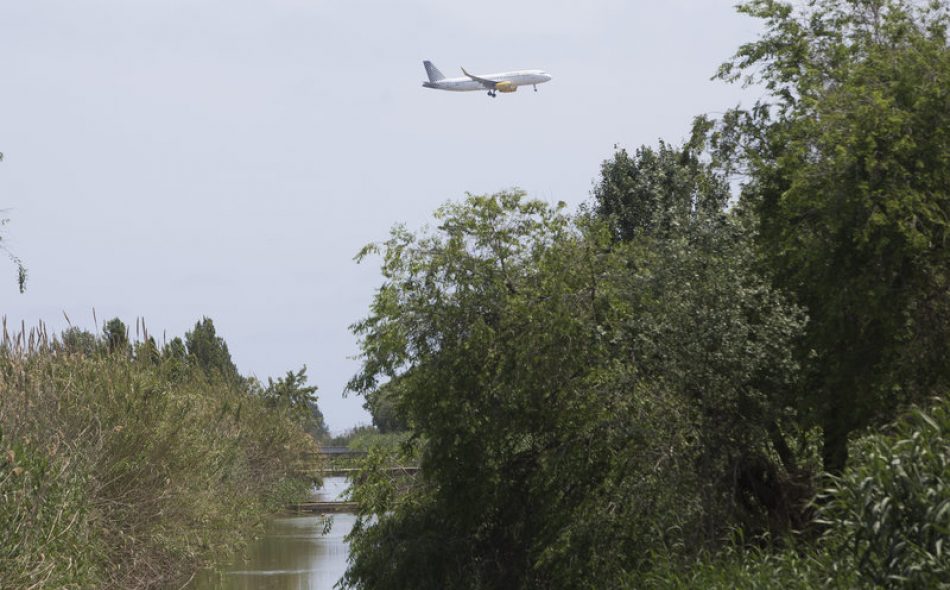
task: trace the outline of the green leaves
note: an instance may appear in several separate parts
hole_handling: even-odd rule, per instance
[[[288,415],[317,439],[324,437],[328,434],[323,415],[317,405],[316,386],[307,386],[307,368],[305,364],[299,371],[288,371],[286,375],[275,380],[268,378],[268,383],[261,394],[268,406]]]
[[[917,409],[899,421],[889,436],[871,436],[858,442],[856,461],[840,478],[835,478],[822,496],[820,517],[829,527],[823,541],[832,551],[853,563],[863,579],[877,587],[939,587],[950,583],[950,559],[944,546],[950,535],[950,414],[950,408],[945,398],[928,413]]]
[[[638,149],[632,157],[623,149],[618,149],[612,159],[603,163],[601,170],[601,181],[594,189],[594,213],[609,222],[616,239],[625,241],[642,236],[665,237],[703,217],[719,214],[725,209],[729,196],[729,189],[723,178],[701,163],[695,150],[690,145],[677,149],[661,141],[657,150],[645,146]]]
[[[755,257],[743,229],[705,198],[706,176],[695,160],[664,152],[666,170],[684,181],[652,186],[656,225],[644,225],[628,243],[616,243],[612,215],[571,218],[518,192],[469,197],[437,211],[438,228],[413,234],[398,226],[382,249],[384,283],[377,292],[368,317],[353,327],[361,337],[364,365],[350,387],[366,396],[369,408],[391,412],[421,439],[421,471],[399,501],[388,483],[371,478],[356,486],[356,497],[366,498],[364,520],[353,535],[353,561],[348,583],[383,588],[425,584],[442,587],[513,587],[560,584],[572,587],[618,583],[630,572],[649,567],[648,550],[658,537],[691,551],[717,536],[730,521],[763,509],[754,498],[739,506],[733,472],[746,470],[768,452],[767,422],[785,415],[774,390],[788,386],[797,368],[789,353],[789,341],[801,327],[801,315],[754,273]]]
[[[201,321],[196,322],[194,329],[185,333],[185,343],[189,357],[210,377],[218,376],[236,385],[244,382],[232,360],[226,343],[223,338],[217,336],[213,321],[205,316]]]
[[[840,472],[845,462],[849,432],[888,421],[902,405],[923,399],[950,384],[950,303],[945,270],[950,264],[946,237],[950,231],[950,97],[950,54],[945,33],[949,15],[941,2],[925,5],[897,0],[818,0],[795,8],[784,2],[759,0],[743,4],[739,10],[765,20],[766,32],[760,40],[743,46],[721,72],[727,78],[745,70],[770,93],[750,111],[732,111],[707,133],[715,162],[727,171],[740,170],[748,175],[739,207],[755,214],[760,229],[759,248],[778,285],[793,294],[808,310],[811,320],[802,357],[811,375],[799,404],[825,432],[825,468]]]
[[[638,583],[659,556],[694,555],[734,528],[749,537],[805,527],[811,489],[812,447],[820,425],[826,470],[844,468],[849,434],[868,425],[885,423],[903,404],[945,391],[950,382],[950,298],[947,245],[950,232],[950,68],[946,9],[896,0],[815,0],[798,7],[776,0],[752,0],[739,10],[765,20],[766,32],[721,68],[719,77],[763,84],[769,96],[748,110],[733,109],[717,122],[697,117],[689,144],[618,152],[603,165],[592,208],[573,218],[518,192],[469,197],[438,209],[435,228],[415,233],[397,226],[387,242],[359,253],[381,252],[383,281],[366,319],[353,326],[362,343],[362,369],[349,384],[375,412],[419,435],[422,470],[407,490],[367,488],[366,517],[355,530],[349,584],[371,587],[586,587]],[[775,557],[799,587],[854,578],[835,569],[812,576],[815,560]],[[893,500],[875,499],[872,512],[849,520],[878,534],[899,510]],[[734,174],[743,174],[741,197],[731,201],[728,183]],[[887,469],[914,479],[903,458]],[[926,554],[943,556],[946,549],[934,544]],[[759,567],[750,586],[768,573]]]

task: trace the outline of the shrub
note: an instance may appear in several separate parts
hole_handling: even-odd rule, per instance
[[[866,437],[857,444],[854,454],[856,460],[840,478],[835,478],[823,495],[822,522],[829,527],[825,541],[839,559],[846,559],[853,563],[863,581],[881,587],[933,588],[950,585],[950,554],[947,547],[950,530],[950,401],[945,399],[928,412],[917,410],[895,424],[893,434]]]
[[[673,552],[657,550],[654,561],[658,566],[644,578],[635,580],[637,587],[660,588],[827,588],[950,588],[950,560],[946,547],[950,532],[950,446],[946,437],[950,429],[950,398],[938,401],[930,411],[915,410],[893,425],[889,433],[869,435],[855,442],[851,453],[852,461],[841,477],[828,477],[828,486],[818,498],[818,521],[826,530],[814,543],[795,544],[793,539],[784,539],[776,546],[750,547],[748,543],[733,542],[718,552],[684,563]]]

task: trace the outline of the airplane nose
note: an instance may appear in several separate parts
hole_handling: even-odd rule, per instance
[[[548,74],[544,74],[545,81],[549,81],[552,80],[552,76]]]

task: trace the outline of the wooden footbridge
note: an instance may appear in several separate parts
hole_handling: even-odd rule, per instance
[[[356,502],[345,502],[309,501],[307,502],[297,503],[288,505],[287,509],[296,513],[312,513],[323,514],[346,513],[352,513],[356,512],[358,506]]]
[[[359,473],[358,460],[363,458],[367,455],[367,451],[360,451],[352,450],[346,447],[322,447],[318,452],[308,453],[298,466],[298,473],[314,477],[350,477]],[[418,466],[391,466],[383,468],[383,471],[398,475],[414,475],[418,470]]]
[[[298,466],[298,473],[317,479],[321,479],[325,477],[343,477],[350,478],[358,474],[361,470],[357,465],[359,460],[368,454],[364,451],[357,451],[344,447],[323,447],[317,452],[307,454]],[[320,501],[315,500],[291,504],[287,506],[288,510],[297,513],[313,513],[326,514],[355,512],[357,508],[357,503],[341,501]],[[413,476],[418,470],[418,466],[389,466],[383,470],[397,476]]]

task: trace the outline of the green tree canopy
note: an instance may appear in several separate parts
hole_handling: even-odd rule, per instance
[[[303,366],[299,371],[288,371],[284,377],[279,378],[275,381],[269,377],[267,387],[263,391],[263,395],[269,406],[284,409],[293,415],[298,422],[315,438],[323,438],[329,433],[324,421],[324,417],[317,404],[316,386],[307,386],[306,366]]]
[[[60,339],[63,349],[69,353],[90,356],[96,353],[97,347],[97,342],[94,334],[86,330],[81,329],[77,327],[70,327],[61,334]]]
[[[372,392],[367,393],[364,407],[369,411],[372,418],[372,424],[382,433],[388,433],[405,431],[408,427],[404,417],[400,415],[394,400],[394,394],[389,394],[387,384],[383,384]]]
[[[243,380],[231,358],[227,345],[223,338],[217,336],[213,321],[209,318],[205,317],[196,323],[194,329],[185,333],[185,345],[189,356],[208,376],[217,375],[233,383],[241,383]]]
[[[118,354],[129,355],[131,351],[128,328],[119,318],[113,318],[105,323],[103,327],[103,341],[107,351],[113,354]]]
[[[741,227],[717,213],[661,240],[647,236],[624,245],[615,243],[611,227],[587,216],[574,220],[559,210],[515,192],[471,197],[438,210],[438,229],[414,234],[398,226],[381,250],[384,280],[366,319],[353,327],[361,337],[363,367],[349,388],[373,397],[383,383],[386,397],[420,443],[422,471],[404,497],[377,479],[358,485],[356,493],[375,522],[363,519],[355,529],[348,582],[374,588],[437,587],[610,587],[649,564],[650,548],[666,542],[694,552],[738,522],[755,522],[759,526],[778,513],[762,501],[780,474],[769,461],[769,424],[781,422],[784,412],[771,393],[788,387],[796,375],[789,342],[801,327],[802,316],[754,272],[755,258]]]
[[[629,240],[641,235],[666,236],[680,226],[689,224],[694,220],[722,212],[729,198],[729,187],[722,177],[700,161],[699,151],[690,144],[677,149],[661,141],[657,148],[642,145],[632,156],[624,149],[617,149],[613,158],[602,163],[600,181],[593,190],[594,212],[608,221],[617,240]]]
[[[756,0],[742,4],[739,10],[766,21],[766,32],[760,40],[741,47],[735,58],[720,69],[721,78],[736,79],[743,74],[766,87],[769,95],[750,110],[731,111],[709,134],[717,160],[747,176],[740,206],[755,213],[760,223],[762,252],[780,286],[794,293],[812,316],[802,359],[809,359],[810,379],[801,392],[799,405],[823,427],[825,468],[839,472],[846,461],[848,435],[854,430],[890,420],[901,405],[943,392],[950,383],[950,249],[950,51],[947,44],[948,7],[942,2],[917,3],[901,0],[815,0],[802,7],[774,0]]]

